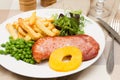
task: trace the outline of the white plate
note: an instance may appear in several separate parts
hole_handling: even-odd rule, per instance
[[[48,62],[43,63],[41,64],[33,65],[26,63],[22,61],[18,61],[12,57],[8,55],[0,55],[0,65],[1,65],[5,68],[15,73],[26,76],[30,77],[41,78],[48,78],[59,77],[69,75],[80,71],[84,69],[85,69],[91,65],[101,56],[105,46],[105,37],[103,32],[99,25],[92,20],[87,17],[85,17],[86,19],[90,21],[91,22],[87,22],[85,28],[85,34],[87,34],[91,36],[99,43],[100,47],[100,49],[98,55],[93,59],[82,63],[82,65],[77,69],[72,71],[66,72],[57,72],[48,67]],[[4,43],[8,40],[9,34],[7,30],[6,29],[5,25],[8,23],[14,23],[12,22],[17,21],[18,18],[23,17],[21,18],[29,17],[32,13],[34,11],[28,11],[30,12],[26,12],[15,16],[7,20],[2,24],[0,26],[0,44]],[[64,10],[60,9],[39,9],[41,10],[36,10],[38,16],[46,17],[50,17],[52,14],[59,13],[64,13]]]

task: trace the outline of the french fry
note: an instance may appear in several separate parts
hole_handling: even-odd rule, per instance
[[[55,36],[55,34],[46,27],[44,25],[41,21],[37,21],[36,23],[37,27],[49,36]]]
[[[31,40],[31,38],[29,34],[28,34],[23,38],[27,41]]]
[[[45,36],[43,35],[44,33],[35,25],[34,24],[32,28],[35,32],[40,33],[40,37],[41,37]]]
[[[18,38],[23,38],[25,37],[18,32]]]
[[[47,19],[47,21],[52,22],[54,22],[54,18],[52,17],[51,17]]]
[[[36,16],[36,12],[33,12],[31,16],[29,17],[23,18],[25,19],[20,18],[12,24],[7,24],[7,26],[6,26],[9,32],[13,37],[14,39],[18,38],[22,38],[26,40],[32,40],[30,39],[35,40],[36,40],[42,37],[49,36],[54,36],[59,35],[60,31],[56,29],[54,25],[52,24],[54,20],[54,19],[53,17],[47,18],[42,18],[38,16]]]
[[[18,37],[17,33],[15,29],[12,24],[7,24],[6,27],[9,32],[14,39],[17,39]]]
[[[26,32],[20,27],[18,27],[18,31],[21,35],[26,36]]]
[[[43,24],[47,27],[48,27],[50,22],[46,21],[43,21]]]
[[[36,32],[42,33],[41,29],[40,31],[39,28],[37,28],[35,24],[34,26],[33,24],[32,29]]]
[[[60,33],[60,31],[55,28],[51,30],[53,31],[52,32],[56,33],[55,34],[55,35],[59,35]]]
[[[50,30],[51,30],[56,27],[50,22],[49,23],[49,24],[47,28]]]
[[[22,18],[19,18],[18,21],[23,30],[25,30],[27,33],[28,31],[28,33],[32,38],[33,40],[37,40],[40,36],[40,34],[35,32],[30,26],[26,24]]]
[[[29,24],[31,25],[35,24],[36,18],[36,12],[33,12],[32,15],[29,20]]]
[[[46,22],[48,20],[45,18],[39,18],[38,20],[42,22]]]
[[[17,21],[16,20],[13,24],[13,26],[17,31],[19,26],[19,25]]]
[[[30,17],[24,19],[25,22],[29,22],[30,21]]]

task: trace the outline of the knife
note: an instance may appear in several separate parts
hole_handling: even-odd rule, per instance
[[[108,32],[110,35],[112,39],[112,42],[108,56],[108,57],[106,65],[107,72],[110,74],[113,72],[114,66],[114,42],[115,38],[120,44],[120,37],[117,32],[113,30],[111,26],[110,26],[105,22],[99,18],[98,19],[100,24],[102,24],[104,29],[107,31],[108,31]]]
[[[104,26],[102,27],[115,39],[120,45],[120,35],[108,24],[101,19],[100,18],[96,18],[98,19],[100,24]]]

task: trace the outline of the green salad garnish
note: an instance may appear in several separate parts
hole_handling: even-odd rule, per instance
[[[56,28],[60,30],[60,36],[76,35],[79,34],[84,34],[84,25],[85,21],[84,16],[83,17],[81,13],[83,12],[79,11],[70,11],[72,12],[68,12],[70,13],[65,15],[63,14],[61,14],[56,18],[57,15],[55,15],[55,19],[54,24],[56,27]]]

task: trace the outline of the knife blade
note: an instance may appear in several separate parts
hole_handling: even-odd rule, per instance
[[[108,24],[101,19],[100,18],[96,18],[100,21],[99,22],[108,33],[113,37],[114,37],[114,38],[120,45],[120,35]]]

